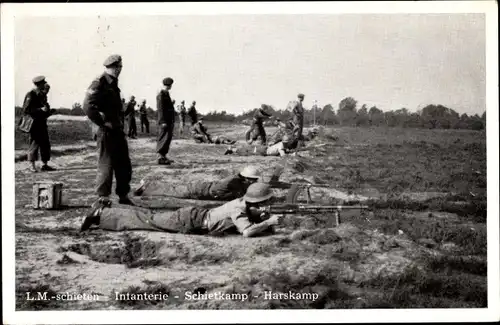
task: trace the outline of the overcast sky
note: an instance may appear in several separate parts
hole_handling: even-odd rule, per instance
[[[341,98],[353,96],[360,104],[375,105],[385,111],[406,107],[413,112],[427,104],[442,104],[462,113],[482,113],[485,109],[485,23],[483,14],[402,14],[382,15],[343,14],[339,15],[266,15],[83,17],[33,17],[15,19],[15,101],[21,106],[25,93],[32,87],[31,79],[38,74],[45,75],[52,86],[49,98],[52,107],[70,107],[75,102],[82,102],[85,92],[91,81],[103,71],[102,63],[109,54],[117,53],[123,55],[124,65],[119,84],[125,98],[135,95],[138,100],[146,99],[149,105],[156,109],[155,97],[163,78],[169,76],[175,80],[171,96],[178,102],[183,99],[189,104],[194,99],[202,114],[214,109],[237,113],[256,107],[263,103],[282,108],[300,92],[305,94],[305,106],[310,107],[314,99],[322,106],[331,102],[336,109]]]

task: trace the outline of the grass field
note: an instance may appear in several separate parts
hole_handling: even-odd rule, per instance
[[[96,153],[90,146],[79,151],[58,154],[51,162],[61,170],[45,174],[29,174],[25,162],[16,162],[16,308],[21,310],[112,309],[175,309],[380,308],[470,308],[487,306],[486,215],[486,140],[484,132],[457,130],[426,130],[389,128],[338,128],[324,130],[319,138],[312,141],[310,150],[289,158],[224,156],[225,146],[196,144],[189,140],[174,138],[171,150],[171,157],[180,163],[178,168],[154,166],[154,135],[140,135],[139,139],[129,141],[134,168],[132,186],[149,173],[162,171],[174,181],[220,178],[236,171],[248,162],[267,170],[276,164],[285,164],[284,181],[309,180],[329,185],[344,192],[371,196],[372,213],[344,212],[341,226],[334,227],[331,215],[310,216],[306,215],[288,216],[273,236],[254,238],[235,236],[222,238],[146,232],[106,232],[98,230],[83,235],[78,232],[82,217],[93,198],[95,170],[74,167],[95,165]],[[44,179],[56,179],[63,182],[65,209],[56,211],[33,210],[30,206],[32,182]],[[51,121],[49,127],[53,146],[91,142],[89,125],[84,121]],[[26,291],[34,294],[39,291],[97,294],[99,301],[31,301],[26,299]],[[248,293],[249,300],[183,300],[184,292]],[[227,135],[243,142],[246,126],[236,125],[208,124],[209,133]],[[115,300],[115,293],[169,293],[170,299],[163,301]],[[315,293],[317,299],[264,299],[265,291]],[[25,150],[23,134],[16,134],[16,150]],[[324,197],[320,189],[313,189],[313,198],[321,201]],[[137,200],[146,207],[155,202]]]

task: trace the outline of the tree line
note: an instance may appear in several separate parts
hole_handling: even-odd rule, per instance
[[[439,104],[430,104],[415,112],[411,112],[406,108],[402,108],[385,112],[375,106],[369,107],[365,104],[359,106],[357,101],[351,97],[346,97],[339,102],[337,110],[330,104],[320,107],[314,107],[304,110],[305,125],[344,126],[364,127],[373,126],[400,127],[407,128],[450,129],[459,129],[482,130],[486,128],[486,111],[480,117],[478,114],[470,115],[465,113],[461,114],[452,109]],[[254,108],[237,115],[223,111],[213,110],[203,116],[206,121],[240,123],[251,120],[258,108]],[[273,118],[285,121],[292,117],[292,113],[285,109],[277,109],[273,106],[264,104],[265,110],[271,114]],[[71,109],[61,108],[57,110],[57,114],[70,115],[85,115],[80,103],[75,103]],[[152,119],[156,119],[156,111],[147,107],[148,116]],[[20,115],[22,111],[21,107],[16,107],[16,116]]]

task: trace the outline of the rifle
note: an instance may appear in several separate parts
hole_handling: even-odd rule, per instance
[[[270,214],[313,214],[334,213],[335,218],[336,226],[340,225],[341,221],[340,215],[340,211],[345,210],[365,210],[370,208],[368,206],[360,205],[351,205],[353,206],[345,205],[328,205],[330,206],[324,205],[296,204],[291,204],[287,203],[285,204],[276,204],[270,205],[266,208],[266,212]]]

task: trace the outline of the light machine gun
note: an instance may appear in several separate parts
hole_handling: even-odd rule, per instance
[[[273,204],[266,207],[266,212],[270,214],[313,214],[334,213],[336,226],[340,225],[341,221],[340,212],[343,210],[365,210],[370,208],[364,205],[322,205],[300,204],[296,204],[287,203],[283,204]]]

